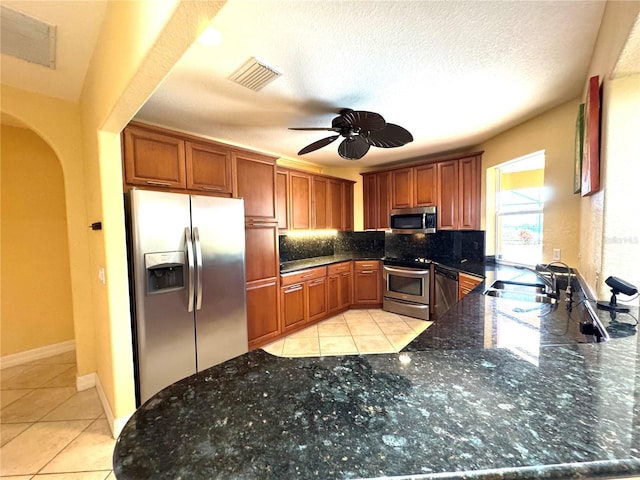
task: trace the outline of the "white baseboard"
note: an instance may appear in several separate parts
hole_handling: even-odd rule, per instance
[[[108,424],[114,439],[117,439],[129,418],[130,416],[119,418],[115,418],[110,405],[107,400],[106,395],[100,381],[99,377],[96,374],[95,379],[95,386],[104,411],[107,418]]]
[[[0,357],[0,369],[3,369],[23,364],[64,353],[75,350],[75,341],[72,340],[62,342],[21,352]]]
[[[96,386],[96,374],[94,373],[84,375],[76,377],[76,387],[77,391],[82,391],[87,390]]]

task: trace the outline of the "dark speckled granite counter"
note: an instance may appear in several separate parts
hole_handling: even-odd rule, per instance
[[[350,253],[348,254],[340,254],[308,258],[299,260],[284,262],[280,264],[280,274],[288,273],[309,268],[324,266],[345,261],[358,260],[380,260],[382,257],[373,257],[369,254],[356,254]]]
[[[137,410],[120,435],[114,453],[114,467],[117,479],[372,479],[376,478],[417,479],[481,478],[485,479],[608,478],[640,473],[640,336],[635,334],[600,343],[585,343],[575,324],[583,316],[580,310],[587,303],[579,299],[571,314],[561,305],[552,313],[529,309],[537,304],[520,304],[481,295],[482,284],[399,354],[310,358],[278,358],[258,349],[169,386]],[[520,272],[488,268],[487,281]],[[620,313],[615,321],[605,312],[597,313],[608,326],[629,321]]]

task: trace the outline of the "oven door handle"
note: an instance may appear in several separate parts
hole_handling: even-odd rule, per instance
[[[430,270],[420,270],[412,268],[410,269],[403,269],[395,268],[387,266],[383,266],[384,270],[393,273],[404,274],[425,275],[430,273]]]

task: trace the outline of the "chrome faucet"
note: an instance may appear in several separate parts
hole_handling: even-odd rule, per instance
[[[572,286],[571,288],[572,274],[571,269],[566,263],[559,261],[554,261],[547,264],[546,263],[546,267],[549,267],[553,265],[560,265],[566,268],[567,272],[567,286],[565,290],[566,295],[565,300],[570,304],[572,301]]]
[[[557,299],[558,298],[556,277],[554,272],[546,265],[537,264],[535,269],[522,265],[514,265],[514,267],[520,269],[529,271],[533,273],[541,280],[542,280],[546,287],[546,293],[550,296]],[[550,273],[550,279],[543,275],[539,270],[543,269]]]

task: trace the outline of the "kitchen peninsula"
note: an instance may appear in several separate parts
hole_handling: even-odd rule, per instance
[[[590,343],[578,330],[584,304],[578,296],[572,313],[562,305],[548,315],[540,316],[548,306],[521,304],[482,295],[483,283],[398,354],[304,358],[279,358],[258,349],[185,379],[158,393],[135,413],[122,432],[114,451],[114,468],[118,480],[146,478],[288,479],[459,478],[607,478],[640,474],[640,343],[636,328],[617,330],[627,332],[604,343]],[[514,269],[487,267],[487,281],[523,274]],[[609,320],[607,312],[598,312],[604,324],[629,323],[628,315]]]

